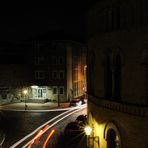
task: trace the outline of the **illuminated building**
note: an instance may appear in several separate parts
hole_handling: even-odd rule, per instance
[[[25,98],[27,102],[36,102],[57,101],[64,102],[84,95],[84,85],[86,85],[86,81],[84,78],[84,68],[86,64],[86,59],[85,55],[86,49],[85,45],[78,42],[65,40],[53,40],[47,41],[33,41],[23,44],[15,45],[12,50],[12,47],[7,47],[7,50],[2,51],[0,56],[6,59],[2,61],[0,75],[1,82],[0,83],[0,89],[1,93],[0,97],[1,103],[18,102],[22,100],[23,102],[23,96],[22,91],[24,88],[28,90],[28,92]]]
[[[147,24],[148,20],[148,3],[144,0],[129,1],[113,0],[101,0],[92,4],[88,12],[88,62],[87,66],[88,74],[88,116],[89,124],[92,128],[93,131],[91,136],[94,137],[98,136],[100,141],[97,141],[90,139],[89,146],[97,148],[143,148],[148,147],[147,140],[148,142],[148,97],[148,46],[148,28]]]

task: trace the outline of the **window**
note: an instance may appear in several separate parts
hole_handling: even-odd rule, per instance
[[[74,97],[78,96],[78,82],[74,82],[73,91],[73,93]]]
[[[110,54],[107,54],[106,56],[106,60],[104,70],[104,79],[105,77],[104,81],[105,97],[107,98],[111,98],[112,96],[112,70],[111,59]]]
[[[106,58],[105,62],[106,60],[104,67],[104,83],[105,97],[109,99],[115,99],[116,101],[120,101],[121,99],[121,93],[122,87],[121,89],[122,83],[122,59],[121,55],[122,56],[120,52],[115,54],[114,53],[114,57],[112,59],[111,54],[109,50],[107,56],[106,54]]]
[[[143,2],[144,16],[144,24],[148,24],[148,1],[146,0],[143,1]]]
[[[60,65],[64,64],[64,58],[63,57],[59,57],[59,63]]]
[[[121,68],[122,65],[121,56],[119,52],[115,57],[113,62],[114,64],[114,99],[115,97],[116,101],[120,101],[121,97],[121,92],[122,80],[121,82],[122,78],[122,66]]]
[[[112,10],[110,9],[108,9],[107,12],[106,25],[106,30],[109,31],[112,29]]]
[[[57,64],[57,58],[58,57],[54,56],[52,58],[52,64],[55,65]]]
[[[64,87],[60,87],[59,92],[60,94],[64,94]]]
[[[57,87],[53,87],[53,94],[57,94]]]
[[[120,29],[121,25],[121,8],[119,7],[117,7],[113,9],[109,8],[106,13],[106,29],[107,31],[116,30]]]
[[[57,79],[57,71],[53,71],[52,75],[53,79]]]
[[[35,57],[35,63],[36,65],[40,65],[44,64],[44,59],[45,61],[44,57]]]
[[[92,94],[94,94],[94,73],[95,59],[95,53],[93,52],[91,52],[89,58],[89,63],[88,64],[90,65],[89,72],[90,77],[89,80],[90,85],[89,86],[89,92]]]
[[[64,71],[60,71],[59,74],[59,78],[62,79],[64,78]]]
[[[120,29],[121,25],[121,9],[122,8],[118,7],[116,9],[116,20],[117,18],[116,23],[116,29]],[[133,16],[133,18],[134,18],[134,17]]]
[[[35,71],[35,79],[44,79],[45,77],[45,72],[43,71]]]
[[[78,65],[79,61],[79,57],[77,56],[73,56],[73,63],[74,67],[76,65]]]

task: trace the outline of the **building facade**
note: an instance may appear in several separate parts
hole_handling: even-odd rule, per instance
[[[127,1],[115,0],[101,0],[92,4],[88,12],[88,58],[87,62],[88,68],[88,101],[88,118],[89,124],[93,129],[93,131],[89,142],[89,147],[102,148],[118,148],[116,147],[125,148],[144,148],[148,147],[148,106],[148,100],[147,96],[148,92],[148,75],[147,71],[148,51],[148,22],[147,24],[148,5],[147,1],[143,0],[142,1],[138,0],[134,1],[132,0]]]
[[[7,47],[8,53],[6,49],[5,52],[1,52],[1,56],[6,58],[11,57],[15,62],[10,61],[9,63],[3,61],[1,65],[1,75],[0,73],[1,81],[0,85],[1,87],[1,103],[19,101],[24,101],[24,98],[28,102],[38,102],[55,101],[62,102],[69,101],[74,98],[84,95],[84,67],[86,63],[86,59],[85,55],[86,49],[85,45],[77,42],[71,41],[57,40],[51,41],[35,41],[24,44],[18,45],[13,48]],[[25,89],[27,92],[25,95],[23,92]],[[13,59],[18,59],[17,61]]]

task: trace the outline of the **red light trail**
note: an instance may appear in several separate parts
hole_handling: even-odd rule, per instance
[[[42,148],[46,148],[46,146],[51,136],[54,134],[55,130],[54,128],[48,135],[44,143]]]

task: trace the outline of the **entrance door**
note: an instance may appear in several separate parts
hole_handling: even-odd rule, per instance
[[[33,98],[38,99],[46,99],[46,87],[36,87],[38,88],[33,88]]]
[[[43,94],[43,90],[42,89],[38,89],[38,98],[42,98]]]
[[[42,99],[46,99],[46,87],[39,87],[38,90],[38,98]]]

